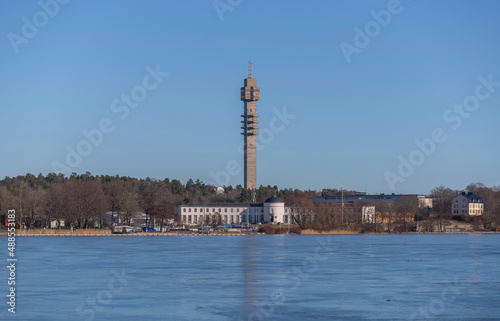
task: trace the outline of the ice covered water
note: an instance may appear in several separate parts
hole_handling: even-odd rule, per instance
[[[272,320],[500,320],[500,235],[357,235],[335,236],[190,236],[154,237],[17,237],[17,312],[15,316],[8,314],[6,304],[0,309],[0,320]],[[0,290],[6,303],[8,270],[4,268],[0,273]],[[6,266],[7,237],[0,237],[0,249]]]

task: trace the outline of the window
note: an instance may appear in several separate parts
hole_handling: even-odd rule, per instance
[[[186,212],[186,208],[183,208],[183,212]]]
[[[246,215],[242,215],[242,222],[246,222]]]
[[[234,218],[233,215],[230,215],[230,222],[234,222]]]
[[[197,215],[194,215],[193,219],[194,217],[194,221],[192,222],[197,223]]]
[[[215,209],[214,207],[212,212],[215,213]]]
[[[191,215],[188,215],[188,222],[190,223],[192,218]]]
[[[188,212],[191,212],[191,208],[190,209],[189,207]]]
[[[226,209],[225,207],[224,212],[227,212],[227,208]]]
[[[182,221],[185,222],[186,222],[186,215],[183,215],[182,217]]]
[[[231,207],[231,213],[235,212],[234,211],[233,207],[232,209]]]
[[[197,212],[197,208],[194,208],[194,212],[196,213]]]
[[[228,216],[226,215],[224,215],[224,221],[227,222],[228,222]]]
[[[219,209],[219,213],[223,212],[222,211],[220,207]]]

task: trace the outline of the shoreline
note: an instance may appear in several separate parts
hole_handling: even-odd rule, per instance
[[[335,235],[452,235],[475,234],[500,234],[500,232],[490,231],[479,231],[457,232],[421,232],[399,233],[360,233],[349,231],[340,231],[336,232],[322,232],[298,234],[276,234],[254,233],[212,233],[208,234],[194,233],[141,233],[119,234],[112,234],[72,233],[65,234],[49,233],[44,234],[38,233],[30,233],[16,234],[16,237],[143,237],[157,237],[180,236],[251,236],[274,235],[296,235],[300,236]],[[0,233],[0,236],[8,236],[7,233]]]

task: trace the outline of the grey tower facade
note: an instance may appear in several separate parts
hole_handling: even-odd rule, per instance
[[[260,99],[260,89],[257,85],[257,80],[252,77],[252,63],[250,60],[249,67],[249,75],[244,81],[244,87],[241,88],[241,99],[244,103],[244,110],[242,125],[244,140],[244,187],[250,189],[256,189],[257,185],[256,179],[257,159],[257,131],[260,127],[257,127],[259,117],[257,113],[257,103]]]

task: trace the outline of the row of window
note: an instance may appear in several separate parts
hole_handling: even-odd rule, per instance
[[[203,215],[183,215],[182,218],[183,222],[195,223],[199,223],[203,224],[204,222]],[[237,214],[236,216],[232,215],[225,215],[222,217],[224,222],[231,223],[239,223],[239,217]]]
[[[453,207],[456,208],[460,208],[460,204],[454,204]],[[466,207],[467,209],[467,204],[462,204],[461,208],[465,209]]]
[[[219,208],[217,212],[216,210],[218,209],[212,207],[212,211],[210,211],[210,208],[206,208],[204,212],[204,208],[185,208],[184,206],[183,211],[184,213],[189,212],[190,214],[193,210],[194,213],[200,212],[201,213],[205,212],[206,213],[210,213],[210,212],[214,213],[218,212],[219,213],[226,213],[228,212],[228,208],[224,208],[224,211],[222,211],[222,208]],[[254,208],[253,212],[250,207],[250,209],[242,209],[243,212],[247,211],[250,213],[252,212],[257,213],[259,212],[259,208]],[[230,208],[230,213],[235,213],[233,212],[239,213],[240,208]],[[261,207],[260,211],[262,213],[265,211]],[[286,208],[285,211],[287,211]]]
[[[471,203],[481,203],[483,202],[479,199],[472,199],[468,202]],[[468,200],[467,199],[463,199],[463,203],[466,203]],[[456,199],[455,198],[455,202],[457,202],[460,200]]]
[[[185,223],[191,223],[198,224],[196,223],[204,224],[204,220],[203,215],[183,215],[181,220]],[[223,223],[229,224],[230,223],[240,223],[240,217],[237,215],[223,215],[222,217]],[[264,215],[253,215],[249,214],[248,217],[248,223],[254,224],[266,222],[264,220]],[[241,215],[241,223],[247,223],[247,215]],[[288,221],[286,216],[285,220]]]
[[[482,208],[482,204],[475,203],[471,203],[470,205],[469,203],[469,207],[478,208]],[[460,206],[460,204],[454,204],[453,207],[455,208],[459,208]],[[467,204],[462,204],[462,208],[467,208]]]
[[[452,213],[457,214],[466,214],[469,212],[466,210],[453,210]],[[480,209],[471,209],[470,212],[470,214],[482,214],[482,210]]]

